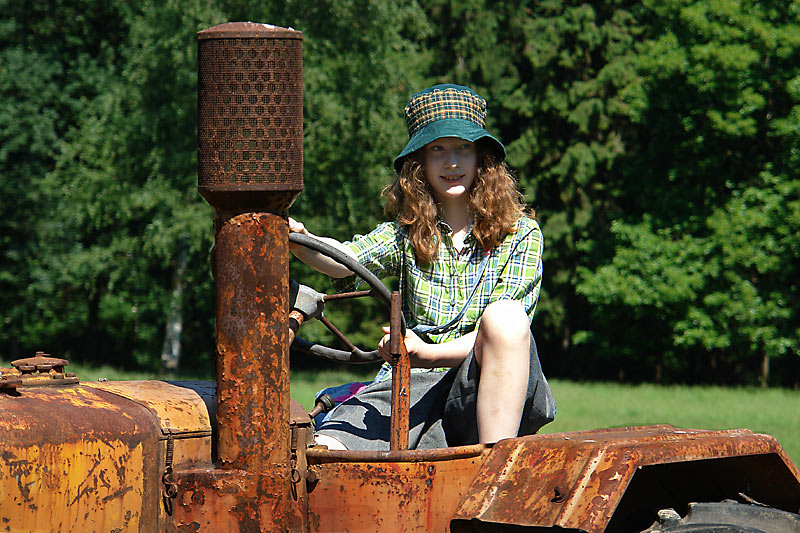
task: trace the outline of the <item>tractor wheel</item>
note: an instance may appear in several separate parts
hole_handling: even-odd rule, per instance
[[[724,501],[716,503],[689,503],[689,513],[682,517],[672,509],[659,510],[657,522],[643,533],[800,533],[800,515],[764,506],[738,503],[734,501]]]

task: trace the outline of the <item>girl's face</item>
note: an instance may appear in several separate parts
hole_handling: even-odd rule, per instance
[[[426,179],[433,189],[435,198],[440,202],[447,203],[457,199],[466,200],[468,192],[476,176],[477,148],[475,143],[453,137],[446,137],[435,140],[422,148],[422,162]]]

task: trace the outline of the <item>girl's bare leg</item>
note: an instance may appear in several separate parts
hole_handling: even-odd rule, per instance
[[[315,434],[315,444],[327,446],[328,450],[347,450],[346,446],[342,442],[335,438],[325,435],[319,434]]]
[[[480,377],[477,401],[477,420],[479,441],[483,443],[491,443],[506,438],[516,437],[518,431],[527,389],[529,368],[530,335],[528,318],[521,303],[511,300],[500,300],[488,305],[482,316],[475,345],[475,356],[480,368]]]

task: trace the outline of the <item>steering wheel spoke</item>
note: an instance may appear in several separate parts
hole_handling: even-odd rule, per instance
[[[391,301],[391,292],[375,275],[353,258],[337,249],[317,239],[297,233],[289,233],[289,241],[316,251],[345,266],[369,285],[371,289],[334,294],[320,294],[311,289],[305,290],[292,286],[292,294],[298,301],[304,297],[300,311],[311,310],[306,316],[317,318],[332,332],[334,336],[347,346],[349,351],[336,349],[296,337],[291,345],[297,349],[315,356],[334,361],[358,364],[383,361],[378,350],[364,351],[354,345],[326,318],[322,314],[321,305],[317,308],[317,299],[323,304],[331,301],[349,299],[369,296],[382,301],[388,308]],[[404,335],[406,325],[401,316],[401,330]]]
[[[340,293],[326,294],[323,297],[323,301],[326,302],[345,299],[350,299],[363,297],[370,296],[375,296],[376,294],[371,288],[370,290],[366,290]]]
[[[358,348],[350,342],[330,321],[324,315],[318,318],[326,327],[330,331],[344,344],[349,348],[351,352],[356,350]]]

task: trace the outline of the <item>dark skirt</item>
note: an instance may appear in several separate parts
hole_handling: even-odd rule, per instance
[[[446,371],[415,371],[411,376],[409,449],[429,449],[478,443],[476,407],[480,371],[472,351],[461,365]],[[336,438],[350,450],[389,451],[391,398],[392,380],[370,384],[330,412],[316,433]],[[527,392],[518,435],[533,435],[544,425],[554,419],[556,410],[553,394],[542,372],[535,343],[531,335],[530,364]]]

